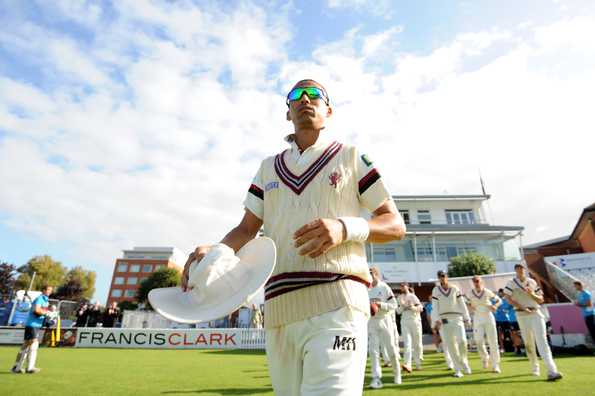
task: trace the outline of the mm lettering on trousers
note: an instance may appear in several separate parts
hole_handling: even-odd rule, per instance
[[[355,337],[349,337],[335,336],[335,342],[334,340],[333,350],[344,350],[351,351],[351,350],[355,351],[356,349],[356,341]]]

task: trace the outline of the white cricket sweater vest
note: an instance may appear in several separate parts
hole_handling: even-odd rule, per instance
[[[535,280],[527,277],[524,282],[516,277],[507,283],[504,289],[504,293],[512,298],[516,302],[524,308],[530,308],[537,312],[540,312],[541,305],[531,298],[528,293],[524,291],[524,288],[528,288],[538,295],[543,295],[542,291]],[[530,314],[515,308],[516,314],[522,316]]]
[[[479,293],[473,287],[470,292],[467,294],[467,298],[474,311],[474,315],[483,317],[488,316],[492,314],[490,308],[493,304],[492,300],[496,297],[494,293],[491,290],[484,288]]]
[[[459,289],[456,285],[449,285],[449,288],[445,290],[439,285],[432,290],[432,321],[434,322],[438,319],[461,318],[464,320],[469,320],[468,310]]]
[[[328,218],[335,219],[341,216],[361,216],[362,208],[373,211],[391,197],[376,170],[366,156],[361,156],[354,147],[320,139],[301,154],[290,134],[288,141],[292,148],[264,160],[254,179],[244,202],[244,206],[263,221],[264,234],[274,240],[277,248],[277,262],[272,276],[265,287],[265,328],[272,328],[299,321],[347,306],[360,310],[369,315],[369,304],[367,286],[371,281],[363,243],[346,242],[313,259],[297,254],[301,248],[294,247],[293,235],[302,226],[318,218]]]

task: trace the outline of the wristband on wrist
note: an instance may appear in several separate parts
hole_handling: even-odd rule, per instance
[[[345,241],[361,242],[365,242],[368,238],[370,231],[368,221],[363,218],[359,217],[339,217],[338,220],[342,222],[344,227],[346,236]]]

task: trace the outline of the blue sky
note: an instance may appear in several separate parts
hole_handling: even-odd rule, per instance
[[[581,209],[594,201],[595,187],[586,184],[578,169],[590,169],[588,141],[592,141],[590,107],[595,86],[595,4],[590,1],[404,1],[331,0],[319,2],[236,1],[232,2],[157,1],[124,1],[112,2],[61,0],[55,2],[0,0],[0,177],[5,187],[0,197],[0,259],[20,265],[36,254],[49,254],[69,266],[82,265],[98,272],[96,297],[104,303],[114,262],[123,249],[145,245],[175,246],[187,252],[198,243],[217,241],[240,218],[244,192],[261,159],[284,148],[281,137],[291,129],[284,119],[284,93],[293,82],[307,76],[324,82],[337,109],[329,132],[365,148],[380,166],[394,194],[479,192],[478,172],[481,168],[493,198],[491,204],[495,223],[526,226],[526,241],[536,241],[569,233]]]

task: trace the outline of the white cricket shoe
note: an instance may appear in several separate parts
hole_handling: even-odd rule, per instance
[[[497,374],[500,374],[501,372],[501,370],[499,366],[497,366],[493,368],[493,372]]]
[[[464,366],[464,370],[465,374],[469,375],[473,373],[472,372],[470,367],[468,364]]]
[[[394,377],[394,384],[400,385],[402,383],[402,379],[400,374],[399,374]]]
[[[460,370],[456,370],[454,374],[454,377],[457,378],[462,378],[464,376],[462,372]]]
[[[539,367],[537,367],[532,369],[532,375],[538,377],[540,376],[540,371]]]
[[[384,386],[383,385],[380,379],[375,377],[376,378],[373,378],[369,385],[370,388],[376,389],[380,389]]]
[[[562,374],[558,372],[556,373],[552,373],[548,374],[547,381],[556,381],[563,378]]]

